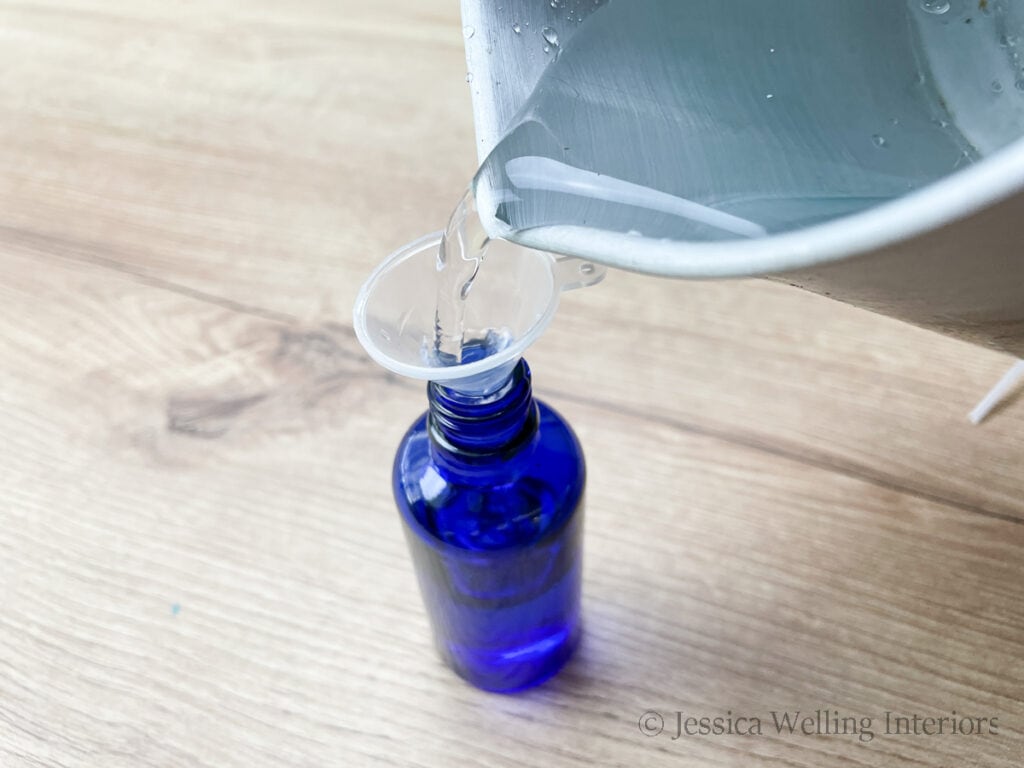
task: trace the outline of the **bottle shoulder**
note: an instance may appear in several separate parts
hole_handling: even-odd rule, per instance
[[[537,399],[538,425],[534,438],[510,455],[481,467],[468,464],[464,473],[447,461],[443,467],[433,461],[425,413],[414,423],[400,443],[393,468],[393,490],[401,510],[435,535],[457,545],[477,549],[490,549],[523,544],[536,539],[574,513],[581,499],[585,482],[585,462],[580,444],[569,424],[553,408]]]

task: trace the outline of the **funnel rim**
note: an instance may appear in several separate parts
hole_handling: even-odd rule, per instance
[[[360,287],[353,309],[353,327],[358,340],[363,348],[374,361],[391,372],[409,378],[425,381],[448,382],[466,378],[490,371],[521,357],[524,352],[550,324],[559,305],[560,292],[557,288],[552,268],[545,270],[549,283],[549,298],[544,310],[528,330],[503,349],[478,361],[452,366],[413,365],[396,360],[383,352],[373,340],[366,323],[366,310],[373,287],[379,279],[397,264],[429,249],[436,249],[445,233],[439,230],[420,237],[398,248],[377,266]],[[554,264],[554,259],[549,253],[533,248],[522,249]]]

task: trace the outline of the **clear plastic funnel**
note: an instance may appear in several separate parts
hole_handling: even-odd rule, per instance
[[[435,323],[441,272],[437,258],[442,232],[437,232],[405,245],[390,256],[376,269],[361,288],[354,309],[354,329],[361,344],[375,361],[397,374],[410,378],[440,382],[459,390],[483,394],[501,384],[524,352],[552,321],[561,291],[597,283],[604,277],[604,268],[576,258],[561,258],[499,240],[490,242],[484,262],[465,297],[464,348],[474,350],[458,364],[447,364],[435,352]]]

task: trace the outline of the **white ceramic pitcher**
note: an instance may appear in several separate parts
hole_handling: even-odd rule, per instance
[[[643,148],[656,158],[683,152],[681,167],[698,162],[736,174],[784,174],[813,180],[827,190],[830,168],[814,176],[819,158],[842,158],[849,166],[873,163],[871,151],[915,169],[925,163],[928,147],[907,130],[926,121],[954,129],[971,146],[926,183],[872,204],[762,236],[714,241],[640,238],[593,221],[560,229],[558,238],[522,231],[512,237],[531,246],[584,257],[611,266],[665,276],[695,278],[763,275],[859,306],[1024,357],[1024,68],[1024,0],[684,0],[674,0],[673,23],[696,51],[688,69],[662,67],[634,10],[647,12],[647,25],[659,3],[654,0],[463,0],[462,6],[476,130],[482,163],[521,116],[546,72],[564,57],[559,97],[587,101],[589,90],[617,86],[635,95],[668,93],[701,119],[678,144]],[[624,20],[596,35],[602,64],[591,72],[569,67],[575,42],[614,9]],[[580,141],[613,141],[596,126],[582,119],[559,128]],[[727,142],[714,126],[770,143],[771,165],[763,166],[763,150]],[[485,177],[478,180],[478,201],[497,194]],[[916,84],[928,88],[932,100],[910,93]],[[671,83],[658,81],[662,71],[675,72]],[[629,183],[644,182],[643,169]]]

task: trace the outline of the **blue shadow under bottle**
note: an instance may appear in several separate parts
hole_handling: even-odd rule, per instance
[[[529,367],[521,359],[505,382],[489,395],[469,395],[434,382],[428,385],[429,410],[415,422],[400,444],[394,465],[393,484],[420,587],[441,656],[460,675],[479,688],[496,691],[514,691],[542,682],[560,669],[576,647],[580,631],[581,550],[585,467],[581,446],[567,423],[552,409],[533,398]]]

